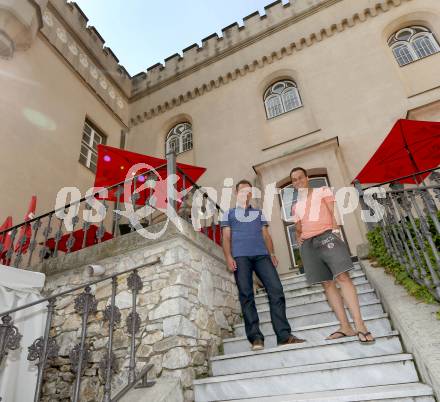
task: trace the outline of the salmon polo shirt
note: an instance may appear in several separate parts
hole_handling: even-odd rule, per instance
[[[329,187],[312,188],[308,193],[300,190],[298,195],[298,199],[296,203],[292,205],[292,216],[295,223],[300,222],[302,227],[301,238],[304,240],[318,235],[328,230],[333,229],[333,216],[332,212],[334,208],[335,197]]]

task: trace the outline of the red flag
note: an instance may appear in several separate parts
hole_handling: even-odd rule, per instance
[[[24,224],[20,229],[17,240],[15,248],[15,253],[20,249],[20,245],[24,237],[26,237],[21,250],[24,255],[27,252],[32,234],[32,229],[31,224]],[[24,218],[24,223],[34,218],[36,209],[37,198],[34,194],[31,199],[29,206],[28,211]]]
[[[11,233],[10,231],[0,235],[0,242],[3,246],[1,251],[0,252],[0,261],[4,261],[6,253],[8,250],[11,244]],[[4,222],[0,227],[0,233],[12,227],[13,225],[13,221],[11,216],[8,216]]]

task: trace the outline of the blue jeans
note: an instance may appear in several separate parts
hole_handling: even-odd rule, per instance
[[[234,274],[239,293],[239,298],[244,319],[246,335],[251,344],[257,339],[265,340],[259,326],[259,319],[256,307],[253,288],[253,279],[252,275],[254,271],[263,284],[268,294],[272,325],[277,338],[278,343],[285,342],[291,333],[291,328],[286,316],[286,306],[283,288],[276,269],[273,264],[269,255],[260,255],[256,256],[242,256],[234,258],[237,264],[237,269]]]

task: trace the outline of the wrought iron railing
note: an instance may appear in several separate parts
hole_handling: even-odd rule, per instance
[[[82,318],[80,336],[77,343],[71,350],[69,356],[71,369],[75,374],[75,378],[72,388],[72,402],[80,401],[80,390],[82,377],[89,359],[89,346],[87,340],[87,330],[90,317],[96,314],[98,302],[91,290],[93,285],[102,284],[108,281],[111,288],[110,302],[103,312],[103,318],[108,324],[109,331],[106,351],[100,363],[100,373],[104,381],[104,395],[102,402],[112,402],[120,400],[124,395],[134,387],[150,387],[155,383],[147,380],[147,374],[153,365],[147,364],[138,372],[136,372],[137,357],[136,352],[136,335],[140,329],[141,319],[136,310],[138,295],[144,285],[138,271],[144,268],[158,264],[160,260],[159,258],[151,262],[90,282],[7,311],[0,312],[1,321],[0,328],[0,365],[9,352],[20,347],[22,335],[19,328],[14,325],[13,314],[47,302],[47,316],[44,334],[36,339],[28,348],[28,354],[27,358],[30,362],[37,361],[38,370],[36,386],[34,396],[34,402],[40,401],[42,397],[42,391],[44,372],[51,360],[55,359],[58,355],[59,346],[55,337],[51,336],[51,331],[54,313],[57,303],[81,290],[82,291],[74,300],[74,309]],[[128,315],[125,324],[125,329],[130,339],[130,349],[128,369],[128,384],[112,396],[112,378],[117,372],[113,350],[113,336],[116,324],[121,324],[121,313],[115,302],[118,286],[123,276],[127,276],[126,281],[128,290],[132,293],[131,311]]]
[[[405,268],[408,274],[414,281],[427,288],[436,300],[440,301],[440,207],[440,173],[435,168],[409,176],[401,177],[389,182],[380,184],[373,187],[389,186],[381,195],[372,198],[382,206],[383,215],[377,223],[367,223],[367,227],[371,230],[379,226],[388,255]],[[430,173],[428,180],[432,183],[426,185],[426,181],[416,180],[417,184],[406,188],[400,181],[409,177],[418,177],[425,173]],[[374,187],[362,188],[359,183],[355,183],[360,195],[361,203],[365,209],[365,199],[366,191]]]
[[[206,204],[211,205],[215,213],[203,223],[201,231],[217,243],[221,243],[221,234],[218,228],[219,217],[223,212],[217,203],[183,171],[176,166],[176,155],[170,152],[167,156],[167,163],[149,171],[145,171],[116,184],[93,193],[76,201],[66,204],[62,207],[38,216],[0,232],[0,264],[8,265],[27,269],[50,258],[56,257],[62,252],[67,254],[84,248],[136,230],[134,223],[119,213],[124,202],[129,202],[133,211],[137,211],[143,208],[150,207],[154,210],[148,217],[141,220],[141,225],[145,227],[162,221],[166,218],[165,213],[155,208],[151,195],[140,202],[141,194],[133,191],[129,194],[129,199],[124,199],[124,188],[129,184],[134,190],[141,181],[150,180],[158,180],[155,171],[166,167],[168,175],[178,173],[184,189],[189,182],[192,187],[190,192],[183,196],[179,203],[178,215],[186,220],[191,221],[191,212],[192,197],[196,190],[201,191],[204,199],[204,204],[200,208],[206,208]],[[167,186],[167,197],[170,205],[175,211],[177,206],[175,198],[170,195],[174,185]],[[114,201],[109,201],[104,194],[112,194]],[[100,219],[96,219],[93,215],[95,207],[98,212]],[[99,198],[101,206],[94,204]],[[107,227],[112,227],[107,232]]]
[[[220,206],[203,190],[203,188],[196,183],[189,177],[178,167],[176,167],[176,171],[182,175],[183,185],[184,189],[187,181],[190,183],[195,190],[202,192],[204,201],[200,207],[202,214],[205,214],[209,208],[208,205],[215,211],[213,215],[209,214],[207,215],[210,216],[204,223],[201,227],[201,232],[210,238],[216,243],[221,244],[222,240],[222,232],[220,229],[220,222],[221,217],[224,212]],[[182,217],[190,221],[190,218],[187,214],[188,209],[184,205],[182,209],[183,213],[182,212]],[[185,198],[184,202],[187,200]]]

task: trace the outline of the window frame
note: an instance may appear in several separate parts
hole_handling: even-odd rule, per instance
[[[418,59],[425,59],[423,58],[429,57],[435,54],[440,52],[440,47],[434,36],[431,32],[422,32],[414,34],[411,38],[410,42],[414,51],[417,55]],[[417,39],[429,39],[429,43],[430,43],[434,50],[434,52],[424,56],[419,56],[418,52],[415,46],[415,43]]]
[[[79,163],[94,173],[96,173],[97,165],[98,161],[97,159],[98,155],[98,151],[97,146],[100,144],[105,145],[107,141],[107,135],[88,119],[85,119],[82,132],[80,151],[79,159]],[[96,137],[100,139],[100,142],[96,141],[96,149],[94,146]],[[84,147],[88,154],[84,155],[83,151]],[[90,130],[90,133],[87,133],[86,128],[87,126]],[[92,158],[94,155],[96,162],[93,162]],[[86,136],[90,137],[87,142]]]
[[[263,101],[265,109],[266,115],[266,119],[270,120],[282,115],[303,107],[303,103],[297,84],[293,80],[289,79],[282,79],[274,82],[265,89],[263,96]],[[290,91],[294,92],[294,97],[296,106],[292,108],[287,108],[285,100],[285,94]],[[281,112],[276,114],[272,114],[270,110],[269,102],[274,99],[278,101],[278,106],[280,106]],[[278,85],[283,85],[284,87],[281,92],[275,92],[275,87]]]
[[[393,56],[400,68],[415,62],[426,58],[435,54],[440,53],[440,45],[432,31],[427,27],[419,25],[413,25],[404,27],[394,32],[389,38],[387,42],[389,47],[392,51]],[[420,38],[424,38],[428,39],[434,50],[434,52],[424,56],[419,55],[419,51],[417,50],[415,41]],[[402,64],[394,51],[401,46],[405,46],[413,60]],[[404,31],[408,31],[409,35],[407,39],[399,39],[399,35]]]
[[[165,140],[165,156],[172,150],[169,145],[169,143],[176,142],[177,146],[177,150],[174,149],[177,155],[189,151],[193,149],[193,133],[192,124],[186,121],[178,123],[171,128],[168,133]],[[187,127],[180,132],[177,132],[176,129],[183,125]]]

